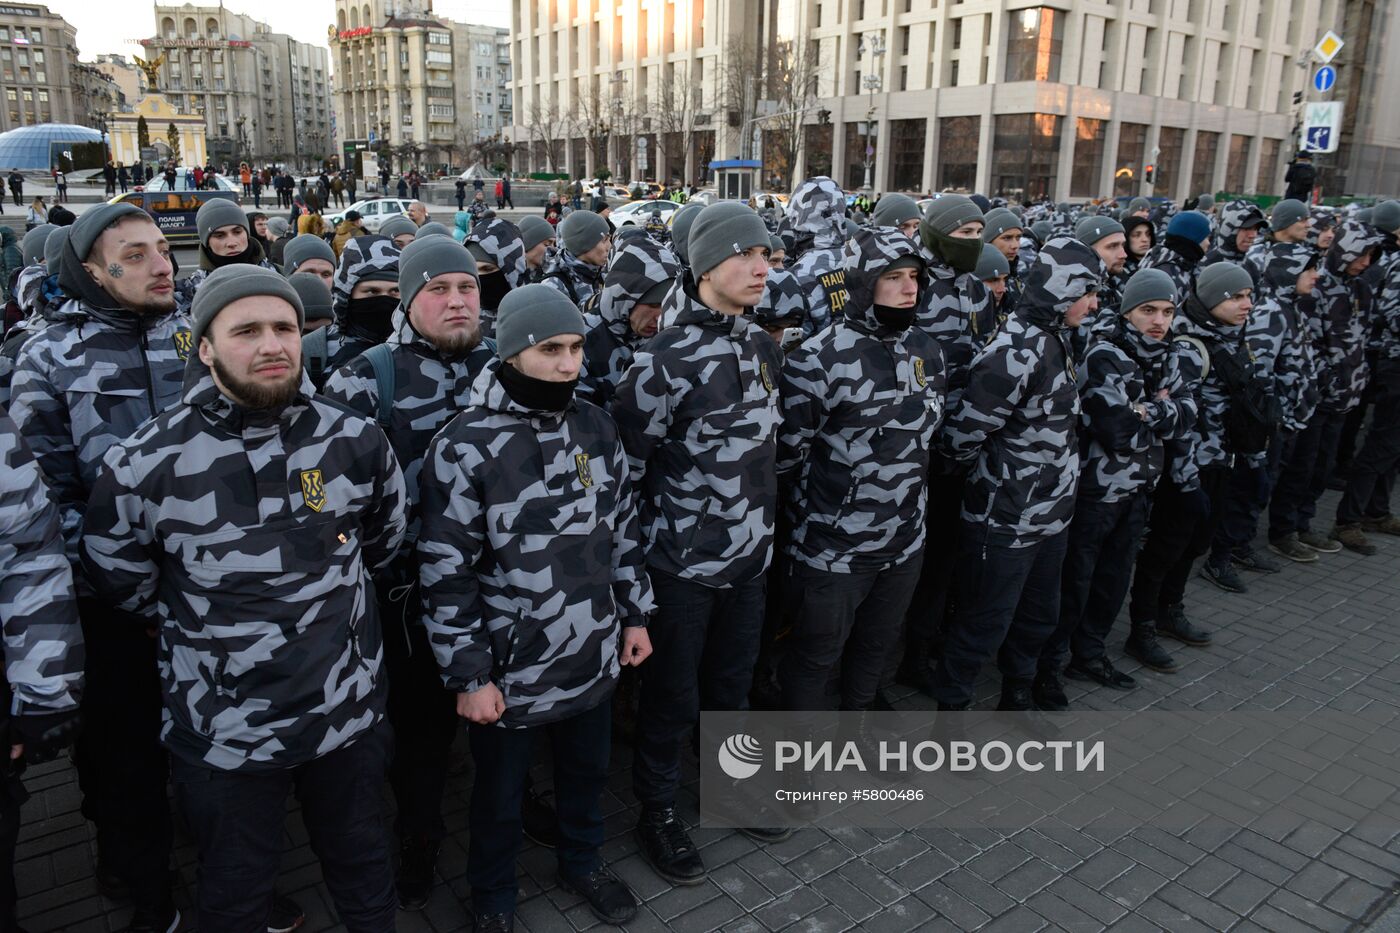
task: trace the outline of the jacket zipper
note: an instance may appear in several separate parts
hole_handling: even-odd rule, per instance
[[[689,555],[693,548],[699,535],[701,529],[709,514],[713,500],[711,499],[706,499],[701,511],[691,532],[686,545],[679,556],[683,559]]]
[[[139,340],[142,359],[142,367],[144,372],[148,399],[152,418],[158,415],[157,403],[152,374],[147,353],[149,348],[146,329],[142,327],[139,332]]]
[[[221,697],[227,696],[228,692],[225,686],[224,679],[226,671],[227,659],[220,657],[216,663],[214,670],[214,684],[216,696]]]

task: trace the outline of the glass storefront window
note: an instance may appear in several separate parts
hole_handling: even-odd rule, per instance
[[[938,185],[940,190],[959,189],[971,192],[975,187],[979,153],[980,117],[976,116],[939,118]]]
[[[1076,197],[1098,198],[1102,193],[1099,189],[1099,180],[1102,170],[1106,121],[1081,117],[1076,119],[1076,132],[1071,173],[1070,196]]]
[[[1048,114],[1006,114],[995,116],[992,158],[992,189],[996,194],[1027,202],[1032,199],[1052,195],[1055,189],[1058,169],[1060,116]]]
[[[1059,11],[1049,8],[1031,8],[1011,12],[1006,52],[1005,81],[1059,81],[1063,33],[1064,15]]]

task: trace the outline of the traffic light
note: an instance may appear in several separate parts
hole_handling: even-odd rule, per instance
[[[1292,93],[1292,102],[1295,107],[1302,103],[1304,95],[1302,91]]]
[[[1144,174],[1145,181],[1149,184],[1153,183],[1155,170],[1155,166],[1151,164],[1145,165]]]

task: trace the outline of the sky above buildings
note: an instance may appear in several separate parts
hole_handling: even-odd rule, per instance
[[[139,39],[152,36],[155,32],[153,4],[136,2],[114,4],[109,0],[39,0],[77,27],[77,41],[81,59],[90,60],[97,54],[115,53],[130,56],[140,54]],[[285,33],[300,41],[327,46],[327,28],[334,20],[333,0],[314,0],[290,3],[285,0],[229,0],[225,5],[227,9],[267,23],[276,31]],[[434,13],[446,19],[508,27],[511,0],[434,0]],[[209,6],[219,1],[207,0]]]

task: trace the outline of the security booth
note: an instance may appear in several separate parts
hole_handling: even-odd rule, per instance
[[[759,181],[762,165],[761,160],[748,160],[737,159],[710,161],[709,168],[716,176],[716,188],[719,199],[748,201],[755,190],[762,189]]]

